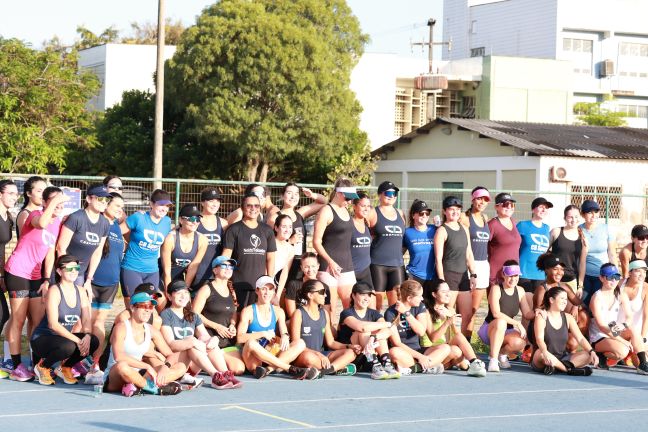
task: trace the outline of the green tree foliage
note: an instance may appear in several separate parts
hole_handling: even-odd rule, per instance
[[[243,178],[250,181],[289,177],[312,181],[324,181],[327,173],[340,163],[344,154],[368,154],[366,135],[358,127],[361,108],[349,86],[351,70],[362,53],[366,37],[361,33],[358,22],[344,0],[223,0],[204,10],[196,25],[185,31],[175,56],[167,64],[165,93],[168,104],[169,128],[174,131],[174,151],[196,171],[217,178]]]
[[[45,173],[49,171],[60,172],[66,165],[68,152],[74,148],[91,148],[97,143],[94,134],[94,115],[85,109],[87,101],[96,94],[99,84],[94,74],[77,71],[77,58],[74,52],[67,54],[51,49],[41,51],[33,50],[20,41],[0,38],[0,169],[5,172],[34,172]]]
[[[626,126],[627,124],[623,117],[629,117],[628,113],[611,111],[603,107],[601,102],[592,103],[582,102],[574,104],[573,112],[578,115],[579,122],[585,125],[598,126],[606,126],[613,127]]]
[[[343,177],[350,179],[356,186],[368,186],[371,182],[372,176],[378,165],[379,157],[373,157],[368,153],[364,154],[360,153],[344,154],[339,162],[332,171],[327,174],[327,179],[330,184],[334,183],[338,178]]]
[[[142,23],[132,22],[131,27],[132,35],[121,38],[121,43],[132,44],[157,44],[157,23],[147,22]],[[181,21],[179,20],[172,22],[171,18],[166,18],[165,23],[165,44],[170,45],[178,45],[185,28]]]
[[[104,30],[101,34],[97,35],[83,26],[77,26],[76,31],[80,38],[75,42],[74,47],[77,50],[82,50],[109,43],[114,43],[119,42],[119,31],[112,26]]]

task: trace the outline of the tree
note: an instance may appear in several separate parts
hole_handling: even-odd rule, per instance
[[[67,54],[48,49],[41,51],[33,50],[20,41],[0,38],[0,169],[5,172],[32,172],[45,173],[49,171],[60,172],[66,165],[68,152],[73,148],[91,148],[97,143],[94,134],[94,114],[86,110],[86,102],[96,94],[99,86],[98,80],[93,74],[77,70],[77,58],[75,52]]]
[[[169,105],[170,128],[175,130],[173,141],[177,152],[202,155],[195,168],[216,177],[230,177],[264,181],[275,176],[298,178],[311,181],[323,181],[345,154],[368,153],[366,136],[358,127],[361,108],[349,86],[351,70],[362,53],[366,37],[361,33],[357,19],[343,0],[223,0],[204,10],[196,25],[186,30],[175,55],[167,64],[166,94]],[[203,155],[218,155],[218,161]],[[315,164],[306,167],[303,162]]]
[[[131,27],[132,35],[123,37],[121,40],[122,43],[131,44],[157,44],[157,23],[147,22],[142,23],[132,22]],[[166,18],[165,23],[165,45],[178,45],[185,28],[181,21],[179,19],[172,23],[171,18]]]
[[[112,26],[106,29],[100,34],[98,35],[83,26],[77,26],[76,31],[80,38],[75,42],[74,47],[77,50],[82,50],[109,43],[114,43],[119,41],[119,31]]]
[[[629,117],[628,113],[620,112],[615,112],[603,107],[601,102],[592,103],[582,102],[574,104],[573,112],[578,115],[578,119],[582,124],[594,126],[604,126],[613,127],[626,126],[627,124],[623,117]]]

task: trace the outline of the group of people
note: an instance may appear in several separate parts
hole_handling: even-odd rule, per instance
[[[216,187],[202,189],[200,203],[181,206],[177,226],[167,214],[173,203],[168,192],[155,189],[150,198],[150,209],[125,216],[122,179],[114,175],[87,189],[83,208],[62,218],[66,194],[35,175],[24,184],[24,205],[15,218],[9,212],[19,199],[16,185],[10,180],[0,181],[0,241],[2,253],[16,231],[17,243],[9,259],[0,259],[0,282],[8,297],[2,295],[0,323],[5,335],[3,374],[18,382],[36,379],[43,385],[54,385],[56,378],[73,385],[83,376],[86,383],[103,384],[104,390],[130,396],[143,393],[173,394],[202,385],[201,371],[216,389],[241,388],[238,376],[248,371],[258,379],[281,371],[299,380],[368,371],[373,379],[393,379],[411,373],[438,374],[455,367],[476,378],[511,367],[510,359],[520,356],[540,372],[590,375],[594,366],[603,367],[623,361],[648,374],[645,345],[648,334],[648,302],[645,289],[648,240],[648,226],[634,226],[630,242],[617,257],[609,228],[599,220],[599,204],[590,200],[564,208],[565,226],[552,229],[544,222],[553,204],[541,196],[533,200],[531,220],[514,221],[516,200],[506,192],[495,196],[495,217],[485,214],[492,198],[485,186],[473,188],[469,209],[455,195],[443,198],[441,222],[431,223],[428,203],[415,199],[407,214],[395,206],[400,188],[387,180],[378,186],[377,207],[347,179],[339,178],[328,198],[290,182],[283,187],[279,207],[273,204],[265,187],[253,183],[246,187],[239,207],[225,218],[219,216],[221,197]],[[107,332],[106,319],[120,288],[126,309],[116,317],[114,326]],[[488,365],[478,358],[470,342],[474,332],[489,347]],[[475,314],[487,294],[488,313],[481,327],[475,329]],[[310,252],[305,221],[315,217]],[[26,322],[29,347],[22,346],[21,335]],[[24,362],[20,352],[30,350],[31,365]],[[310,202],[299,207],[302,193]]]

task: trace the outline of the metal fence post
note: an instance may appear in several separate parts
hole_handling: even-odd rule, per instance
[[[181,181],[177,179],[176,183],[175,194],[175,222],[176,226],[178,224],[180,208],[181,186]]]
[[[606,216],[605,214],[606,224],[610,225],[609,224],[610,208],[610,195],[608,194],[607,193],[605,197],[606,203]]]

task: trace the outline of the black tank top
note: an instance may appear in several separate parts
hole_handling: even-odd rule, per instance
[[[220,217],[216,216],[217,225],[215,230],[210,230],[203,226],[202,223],[198,226],[197,231],[205,236],[207,240],[207,248],[203,258],[197,270],[195,279],[192,285],[195,288],[202,286],[205,282],[212,279],[212,269],[211,264],[214,258],[221,255],[222,249],[222,237],[223,231]]]
[[[6,219],[0,216],[0,258],[3,264],[5,261],[5,246],[11,241],[12,237],[13,220],[9,212],[7,212]]]
[[[334,208],[330,205],[333,216],[333,220],[326,228],[322,237],[322,245],[330,257],[334,261],[342,268],[342,273],[346,272],[353,271],[353,264],[351,256],[351,250],[350,245],[352,236],[353,222],[349,214],[349,220],[345,221],[339,217]],[[317,257],[320,264],[320,271],[326,271],[328,268],[328,263],[321,257]]]
[[[358,273],[367,269],[371,263],[371,257],[370,253],[371,241],[372,241],[369,229],[365,222],[363,227],[365,231],[360,232],[356,229],[355,222],[353,225],[351,248],[351,253],[355,272]]]
[[[640,259],[636,255],[633,244],[631,244],[631,251],[632,251],[631,255],[630,262]],[[648,251],[644,260],[648,266]],[[644,280],[648,281],[648,273],[646,275],[646,279]]]
[[[569,334],[565,312],[561,312],[561,326],[559,329],[555,329],[551,324],[548,317],[547,319],[544,334],[544,341],[547,347],[548,351],[559,359],[563,357],[565,353]]]
[[[500,312],[513,319],[519,313],[520,309],[520,305],[518,293],[517,288],[514,290],[512,295],[508,295],[500,283],[500,297],[499,302]],[[494,318],[490,308],[485,319],[486,323],[490,323]],[[507,323],[507,328],[512,328],[513,326]]]
[[[396,220],[387,219],[383,214],[379,207],[375,208],[377,216],[376,224],[373,227],[374,238],[371,245],[371,264],[395,267],[399,267],[403,265],[403,255],[402,253],[403,237],[405,229],[405,224],[400,214],[396,209]]]
[[[294,259],[300,260],[302,255],[305,251],[305,249],[307,234],[305,227],[304,220],[302,216],[298,211],[294,211],[296,218],[293,222],[293,231],[297,232],[299,229],[303,235],[303,242],[298,244],[294,245],[295,252]],[[283,214],[280,211],[279,214]]]
[[[192,249],[188,252],[184,252],[181,247],[180,242],[180,232],[176,231],[174,248],[171,254],[171,276],[172,280],[180,278],[185,272],[186,268],[193,260],[196,256],[198,248],[199,240],[197,233],[193,233]]]
[[[306,347],[315,351],[320,352],[323,350],[324,340],[324,335],[326,320],[325,312],[321,309],[319,311],[319,318],[315,320],[310,317],[304,307],[300,306],[299,309],[301,312],[302,321],[300,331],[300,337],[304,340]]]
[[[206,319],[229,328],[232,318],[236,311],[231,293],[225,297],[219,294],[211,281],[207,284],[210,290],[210,296],[206,299],[202,314]],[[222,348],[236,344],[234,339],[220,338],[218,346]],[[218,336],[217,331],[209,327],[206,327],[211,336],[215,335]]]
[[[25,212],[26,212],[28,216],[31,212],[31,211],[25,208],[26,209],[21,209],[16,216],[16,221],[17,221],[22,213]],[[20,237],[20,230],[17,223],[16,224],[16,235],[17,241]]]
[[[564,232],[564,227],[561,226],[560,233],[554,242],[551,247],[552,253],[559,257],[565,264],[565,271],[562,280],[564,282],[570,282],[576,278],[582,249],[582,244],[580,236],[575,240],[571,240],[565,237]]]
[[[447,233],[447,237],[444,245],[444,249],[442,262],[444,271],[450,271],[459,273],[463,273],[467,271],[466,255],[468,244],[468,240],[464,229],[460,224],[458,230],[455,230],[444,224]]]

